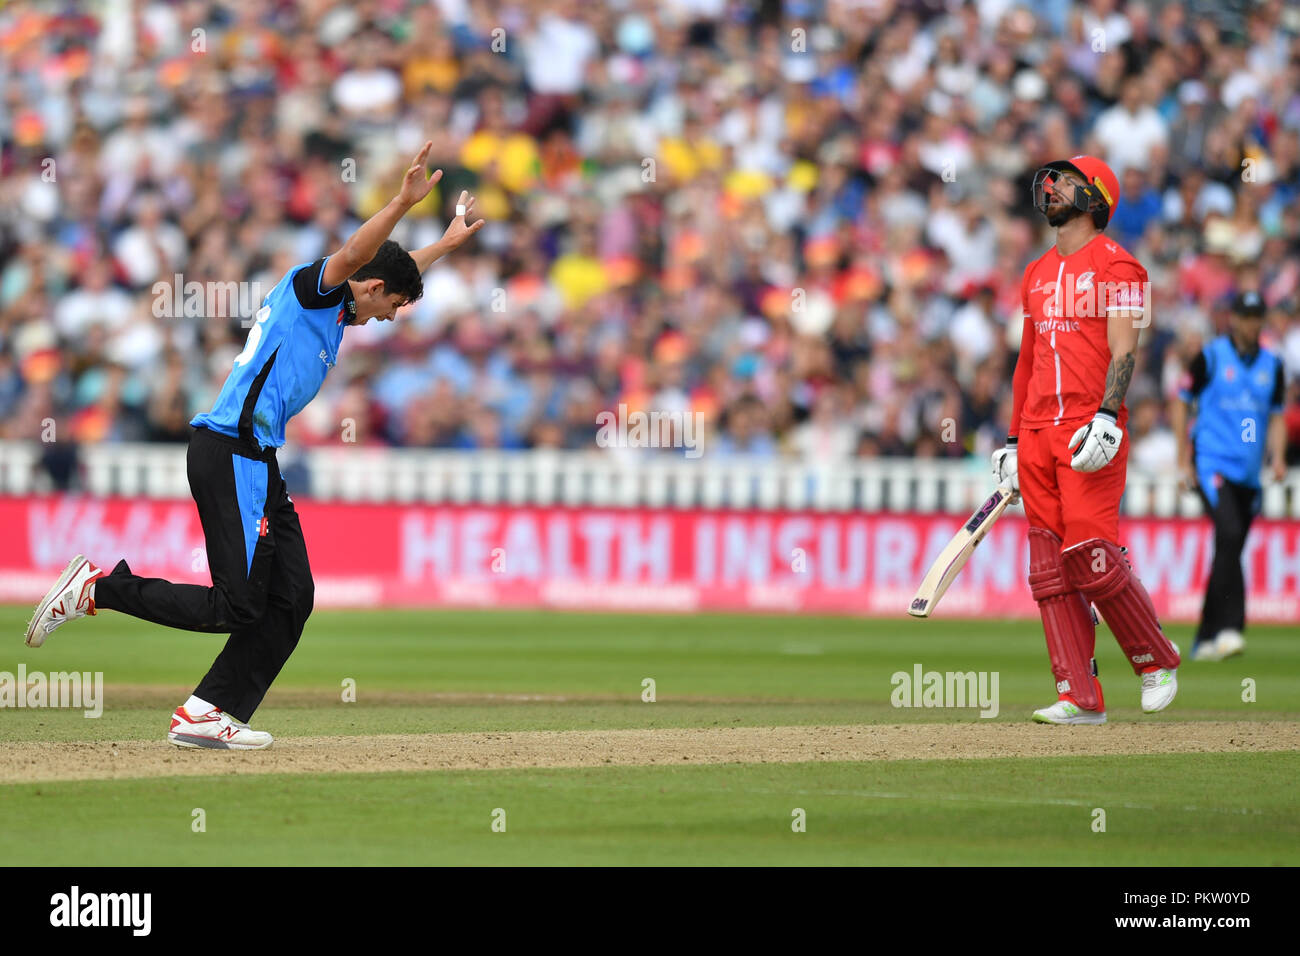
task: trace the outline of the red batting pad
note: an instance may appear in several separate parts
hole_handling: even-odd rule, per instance
[[[1041,615],[1052,668],[1060,697],[1069,697],[1078,707],[1092,711],[1104,711],[1104,702],[1100,682],[1096,679],[1093,658],[1095,646],[1095,626],[1088,601],[1066,579],[1061,559],[1061,540],[1053,532],[1032,526],[1028,533],[1030,560],[1029,585]]]
[[[1067,549],[1062,556],[1069,581],[1095,603],[1137,674],[1153,667],[1178,668],[1180,657],[1162,631],[1149,595],[1133,571],[1125,555],[1117,545],[1099,538],[1094,538]]]

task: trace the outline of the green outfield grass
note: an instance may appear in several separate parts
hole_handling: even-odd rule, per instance
[[[592,707],[580,700],[564,705],[527,706],[527,702],[445,703],[390,717],[404,722],[388,731],[485,729],[493,719],[499,729],[560,729],[608,719],[618,726],[702,725],[739,718],[744,724],[898,720],[903,714],[889,705],[892,675],[920,663],[925,669],[998,672],[1002,720],[1018,720],[1055,697],[1040,628],[1035,622],[872,620],[826,617],[718,615],[619,615],[515,612],[325,611],[316,613],[260,714],[299,720],[276,702],[276,690],[320,695],[319,733],[382,732],[362,718],[348,718],[340,694],[344,679],[356,680],[357,710],[386,693],[445,693],[609,698],[608,705]],[[17,635],[0,646],[0,671],[15,672],[20,661],[30,669],[101,671],[108,685],[194,686],[223,644],[224,637],[177,632],[111,612],[67,625],[38,650],[24,647],[20,636],[31,609],[0,606],[0,634]],[[1218,664],[1185,663],[1175,711],[1178,719],[1300,717],[1300,635],[1293,628],[1250,628],[1246,655]],[[1097,654],[1112,719],[1140,719],[1135,679],[1105,627],[1099,629]],[[55,712],[12,711],[0,718],[11,727],[31,718],[50,719]],[[905,719],[953,720],[954,712],[913,709]],[[641,706],[642,679],[656,680],[656,708]],[[1185,648],[1191,644],[1190,627],[1172,626],[1169,636]],[[1247,676],[1256,682],[1256,702],[1241,701],[1242,681]],[[725,700],[726,704],[684,703],[702,699]]]
[[[195,777],[0,784],[0,858],[15,864],[457,863],[1020,864],[1297,864],[1300,822],[1292,792],[1300,755],[1290,752],[835,763]],[[282,737],[402,733],[941,722],[982,723],[975,710],[893,708],[891,674],[912,669],[998,672],[1001,722],[1019,722],[1055,697],[1040,630],[1035,623],[887,620],[793,616],[321,611],[312,617],[302,642],[253,723]],[[68,710],[0,710],[0,748],[10,741],[161,740],[170,710],[204,673],[224,638],[170,631],[110,612],[65,626],[37,651],[21,645],[29,607],[0,607],[0,671],[102,671],[107,687],[104,716],[94,721]],[[1183,665],[1175,707],[1157,717],[1139,714],[1136,681],[1106,629],[1099,631],[1098,653],[1111,721],[1300,720],[1300,638],[1292,628],[1251,628],[1246,655],[1225,663]],[[209,832],[192,834],[190,810],[205,807]],[[794,807],[807,810],[807,833],[790,832]],[[492,833],[490,813],[507,810],[507,833]],[[1092,809],[1107,810],[1107,832],[1092,832]],[[656,680],[656,703],[641,701],[643,678]],[[342,702],[343,680],[355,680],[357,703]],[[1170,636],[1187,649],[1191,628],[1172,626]],[[1246,678],[1255,683],[1255,702],[1241,700]]]
[[[1080,759],[643,767],[597,769],[167,779],[11,786],[0,790],[0,856],[9,862],[49,865],[490,864],[602,864],[1065,865],[1295,865],[1300,829],[1290,785],[1300,768],[1297,755],[1226,754],[1183,758],[1160,756]],[[206,833],[191,831],[195,807],[206,812]],[[793,809],[805,810],[805,833],[792,832]],[[1106,810],[1106,832],[1093,831],[1094,809]],[[504,809],[506,832],[492,832],[492,814]]]

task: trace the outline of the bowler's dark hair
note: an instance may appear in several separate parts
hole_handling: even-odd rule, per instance
[[[353,282],[377,278],[383,280],[386,294],[399,294],[407,302],[413,302],[422,298],[423,288],[421,275],[413,257],[394,240],[385,240],[373,258],[349,277]]]

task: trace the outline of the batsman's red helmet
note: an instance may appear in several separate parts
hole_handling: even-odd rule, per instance
[[[1092,156],[1078,155],[1070,159],[1048,163],[1037,172],[1033,184],[1033,199],[1035,207],[1046,212],[1047,197],[1051,192],[1055,173],[1069,170],[1084,180],[1086,186],[1075,191],[1074,205],[1082,211],[1090,213],[1098,229],[1104,229],[1119,203],[1120,189],[1118,178],[1108,165],[1100,159]]]

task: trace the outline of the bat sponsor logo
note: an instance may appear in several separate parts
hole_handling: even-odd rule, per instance
[[[965,527],[968,532],[974,533],[985,520],[1002,499],[1002,495],[1000,491],[995,491],[992,495],[971,518]]]

